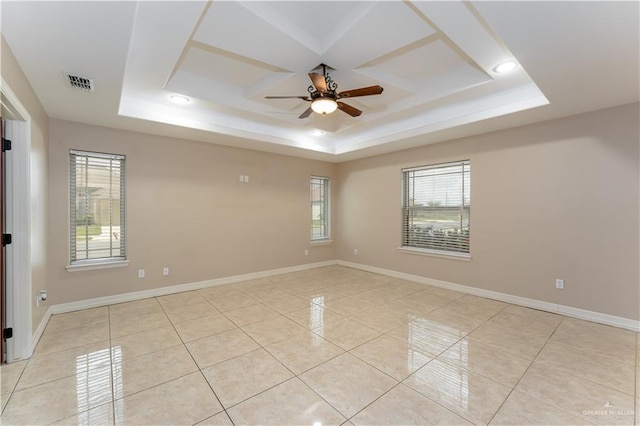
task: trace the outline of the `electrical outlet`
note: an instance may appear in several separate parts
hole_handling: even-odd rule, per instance
[[[143,269],[139,269],[138,272],[138,278],[144,278],[145,276],[145,270]]]
[[[307,256],[308,256],[308,249],[305,249],[304,251],[304,255]]]
[[[354,249],[354,255],[356,255],[357,256],[359,252],[358,253],[358,249]]]
[[[36,300],[36,304],[38,308],[40,306],[40,302],[43,302],[47,300],[47,291],[45,290],[41,290],[38,294]]]
[[[564,289],[564,280],[562,279],[557,279],[555,280],[556,288],[559,289]]]
[[[168,276],[169,274],[169,267],[163,267],[162,274],[163,272],[163,276]]]

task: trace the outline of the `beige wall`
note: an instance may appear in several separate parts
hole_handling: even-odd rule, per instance
[[[639,105],[633,104],[547,122],[340,164],[338,170],[340,182],[337,205],[338,258],[349,261],[500,292],[640,320],[639,293],[639,140]],[[401,168],[464,159],[471,159],[471,261],[452,260],[399,252],[401,219]],[[565,278],[565,290],[555,290],[555,278]],[[355,248],[359,249],[359,256],[352,254]]]
[[[49,293],[50,303],[55,304],[218,278],[335,259],[334,245],[309,246],[310,227],[309,176],[314,175],[334,177],[337,166],[331,163],[296,158],[203,143],[148,135],[56,120],[51,120],[49,178],[50,202],[49,214],[51,227],[49,248],[50,260]],[[68,162],[69,148],[126,155],[127,179],[127,242],[129,266],[121,268],[73,272],[66,271],[69,258],[69,228]],[[137,270],[146,269],[145,279],[137,279]],[[249,183],[240,183],[239,175],[249,175]],[[170,268],[169,277],[161,276],[164,265]]]
[[[49,119],[2,37],[2,77],[31,115],[32,217],[32,292],[47,288],[50,300],[39,308],[32,304],[33,328],[38,325],[49,305],[334,259],[340,259],[496,291],[640,320],[640,246],[639,105],[633,104],[567,118],[335,165],[328,163],[59,121]],[[128,267],[68,273],[68,150],[72,148],[127,154],[128,180]],[[400,170],[405,167],[469,158],[472,166],[471,262],[400,253]],[[332,177],[334,245],[309,247],[309,197],[308,176],[323,175]],[[565,278],[566,290],[554,289],[554,278]],[[239,183],[239,174],[250,175],[249,184]],[[139,267],[147,270],[147,278],[137,279]],[[170,277],[161,276],[162,266],[170,266]]]
[[[32,210],[31,215],[31,253],[32,295],[39,290],[48,289],[47,262],[47,208],[48,200],[47,183],[49,119],[4,38],[2,36],[1,45],[1,71],[2,77],[22,105],[30,115],[31,121],[30,181]],[[36,307],[35,297],[29,297],[32,302],[32,331],[38,326],[46,311],[46,306]]]

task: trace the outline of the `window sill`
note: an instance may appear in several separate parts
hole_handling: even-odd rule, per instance
[[[113,268],[124,267],[129,264],[129,260],[119,260],[117,261],[106,261],[98,262],[84,263],[65,266],[68,272],[76,272],[80,271],[93,270]]]
[[[333,242],[333,240],[329,239],[324,239],[322,240],[312,240],[310,243],[310,245],[314,246],[319,245],[325,245],[332,244]]]
[[[453,260],[470,261],[472,255],[464,253],[453,253],[434,250],[414,248],[410,247],[399,247],[398,250],[399,252],[403,253],[427,256],[449,259]]]

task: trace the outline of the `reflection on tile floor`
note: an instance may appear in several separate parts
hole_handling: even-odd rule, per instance
[[[505,425],[552,424],[640,424],[640,416],[635,415],[640,399],[640,340],[637,333],[352,269],[334,266],[53,316],[31,359],[2,367],[2,424],[229,425],[365,425],[486,424]]]

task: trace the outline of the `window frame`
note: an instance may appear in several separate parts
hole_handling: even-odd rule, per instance
[[[309,178],[310,190],[310,211],[311,215],[310,236],[310,240],[311,244],[316,244],[331,243],[331,202],[330,177],[313,175]],[[314,236],[314,230],[318,227],[314,227],[313,223],[314,217],[314,203],[318,202],[321,202],[322,222],[319,227],[323,227],[324,231],[321,236]],[[322,200],[314,200],[314,181],[322,181]]]
[[[405,253],[424,255],[464,260],[471,260],[471,230],[471,195],[470,191],[471,181],[471,161],[467,159],[442,163],[437,163],[421,166],[405,168],[401,169],[401,245],[398,250]],[[463,233],[466,229],[467,236],[462,241],[457,250],[448,250],[442,246],[438,247],[427,247],[409,244],[408,230],[410,226],[408,220],[414,210],[408,205],[410,199],[409,194],[408,173],[449,168],[461,168],[461,175],[462,175],[460,192],[461,198],[458,203],[458,207],[461,211],[460,222],[460,228]],[[464,226],[465,218],[465,213],[467,226]],[[465,182],[465,173],[468,173],[467,177]],[[462,250],[466,245],[466,251]]]
[[[126,266],[129,262],[127,258],[127,239],[126,224],[127,220],[126,185],[126,156],[122,154],[117,154],[69,149],[69,184],[68,188],[69,194],[69,263],[66,269],[70,272],[76,270],[96,269]],[[115,256],[97,257],[82,259],[77,259],[77,249],[74,243],[77,239],[77,212],[76,208],[78,188],[76,179],[78,168],[77,158],[85,157],[89,160],[94,159],[117,161],[120,172],[119,181],[119,198],[109,196],[110,226],[114,226],[113,214],[113,200],[118,199],[121,207],[115,213],[119,219],[119,236],[115,239],[119,240],[119,255]],[[109,250],[113,250],[111,234],[109,235],[110,243]],[[115,174],[113,170],[109,172],[109,178]],[[88,163],[85,167],[89,167]]]

